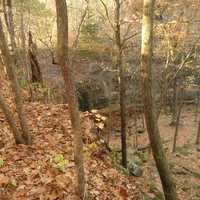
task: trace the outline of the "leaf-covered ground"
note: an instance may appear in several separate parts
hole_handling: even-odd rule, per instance
[[[73,154],[73,149],[71,129],[68,113],[66,105],[42,105],[38,103],[32,103],[26,106],[26,110],[32,130],[33,140],[33,145],[29,146],[21,145],[14,145],[12,136],[2,113],[0,113],[0,127],[1,141],[0,158],[4,161],[0,168],[0,199],[13,200],[44,200],[69,199],[76,200],[74,188],[75,180]],[[102,200],[135,199],[141,199],[142,194],[145,190],[144,185],[139,178],[125,176],[114,168],[111,163],[111,160],[107,154],[106,150],[95,143],[93,137],[90,133],[91,123],[85,116],[83,126],[85,161],[85,168],[87,180],[87,188],[90,193],[90,198]]]
[[[20,145],[15,145],[13,138],[3,114],[0,109],[0,200],[77,200],[74,189],[75,183],[75,173],[73,155],[73,138],[68,112],[67,105],[59,105],[35,103],[27,103],[25,106],[30,125],[34,143],[30,146]],[[84,144],[85,164],[85,168],[87,180],[87,190],[90,194],[89,196],[91,200],[138,200],[161,199],[160,194],[162,190],[157,171],[152,156],[147,149],[142,156],[143,160],[142,167],[143,173],[142,177],[128,176],[117,168],[113,162],[113,158],[105,148],[96,141],[96,136],[93,130],[93,124],[89,118],[88,114],[81,114],[82,120]],[[161,116],[159,123],[163,141],[167,141],[164,145],[173,175],[177,185],[178,194],[180,199],[191,200],[200,200],[200,151],[194,144],[197,131],[197,122],[194,121],[194,109],[186,109],[182,115],[181,122],[177,144],[178,148],[175,154],[171,154],[172,142],[175,127],[169,127],[170,117]],[[0,82],[0,87],[14,111],[11,101],[9,91],[6,89],[8,86],[7,82]],[[113,149],[120,150],[119,136],[113,133],[111,137],[111,144]],[[148,140],[147,133],[145,132],[139,136],[138,142],[141,147],[149,144]],[[129,148],[129,155],[133,148],[133,143],[134,137],[132,133],[135,131],[130,128],[128,140]],[[114,117],[115,121],[113,119],[114,130],[118,129],[118,117]]]

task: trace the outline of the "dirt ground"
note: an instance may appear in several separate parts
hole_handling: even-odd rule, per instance
[[[177,185],[178,194],[180,199],[195,200],[200,200],[200,147],[195,146],[198,124],[196,118],[195,110],[193,106],[186,106],[182,111],[179,129],[176,148],[176,152],[172,154],[172,149],[175,130],[175,126],[170,126],[171,116],[161,115],[159,122],[159,126],[160,132],[164,147],[174,179]],[[138,149],[146,148],[142,155],[147,157],[145,157],[145,161],[142,166],[143,172],[143,177],[145,178],[145,182],[149,183],[150,188],[153,190],[163,191],[160,183],[159,176],[156,169],[155,164],[149,149],[149,142],[146,130],[142,134],[138,134]],[[134,155],[138,155],[135,149],[135,138],[134,131],[134,127],[129,131],[129,135],[127,140],[128,146],[128,152],[129,160],[131,160]],[[112,147],[118,151],[119,151],[120,147],[120,137],[112,134],[110,142]],[[129,123],[128,124],[132,123],[133,119],[129,119]],[[140,150],[138,154],[141,154]]]

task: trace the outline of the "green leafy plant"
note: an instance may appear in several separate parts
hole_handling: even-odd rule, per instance
[[[0,167],[3,167],[5,162],[4,161],[1,157],[0,159]]]
[[[59,154],[55,155],[55,156],[53,160],[55,164],[55,166],[59,171],[64,172],[65,172],[65,170],[67,166],[69,163],[69,161],[65,159],[63,155],[62,154]]]

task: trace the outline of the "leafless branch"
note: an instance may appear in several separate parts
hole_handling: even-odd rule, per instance
[[[89,0],[85,0],[85,1],[87,4],[87,5],[84,11],[79,24],[78,27],[76,36],[73,44],[72,45],[72,50],[71,63],[70,62],[71,69],[74,63],[74,60],[76,55],[76,51],[78,44],[81,32],[81,29],[87,15],[89,8]]]
[[[132,38],[133,38],[141,33],[139,32],[137,32],[123,39],[122,44],[122,46],[124,46],[126,42]]]
[[[184,67],[186,63],[192,54],[194,50],[200,39],[200,37],[198,38],[197,39],[194,43],[190,50],[188,52],[186,56],[181,63],[179,67],[172,78],[168,81],[168,87],[170,85],[171,81],[172,81],[176,78],[178,74]]]
[[[80,36],[82,26],[85,20],[85,18],[88,12],[89,6],[89,0],[85,0],[87,4],[87,5],[86,9],[85,9],[80,21],[79,26],[78,24],[77,34],[75,38],[75,40],[72,46],[72,49],[76,49],[78,45],[78,41]]]
[[[113,30],[115,30],[115,27],[111,21],[110,18],[107,6],[103,0],[100,0],[100,1],[104,8],[106,15],[107,18],[110,25]]]

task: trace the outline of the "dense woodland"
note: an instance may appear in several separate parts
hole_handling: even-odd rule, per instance
[[[0,200],[141,200],[200,200],[200,9],[200,0],[33,0],[0,0]]]

